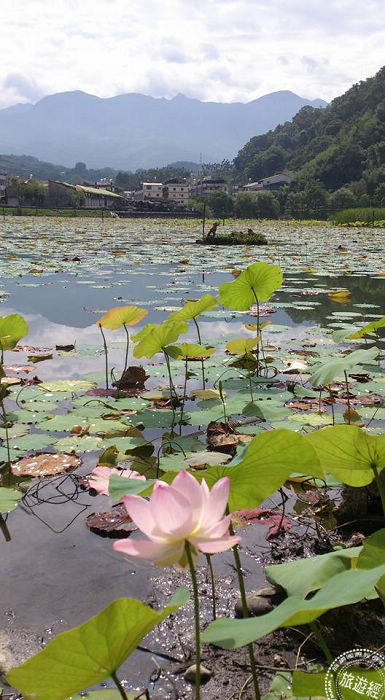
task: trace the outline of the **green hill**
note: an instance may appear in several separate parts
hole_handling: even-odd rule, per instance
[[[239,152],[233,162],[239,180],[244,182],[249,178],[254,181],[281,171],[293,174],[293,184],[291,189],[300,190],[305,188],[309,181],[318,181],[329,193],[347,187],[362,204],[371,204],[373,198],[385,197],[385,66],[373,77],[358,83],[323,109],[315,109],[309,106],[303,107],[292,120],[281,125],[263,135],[252,138]]]

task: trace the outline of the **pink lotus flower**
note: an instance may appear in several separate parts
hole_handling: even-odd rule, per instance
[[[94,469],[89,476],[88,481],[89,488],[94,489],[99,494],[109,496],[109,478],[113,473],[126,478],[145,480],[146,477],[137,472],[129,469],[122,470],[114,468],[104,467],[101,466]]]
[[[177,568],[184,569],[188,566],[185,543],[189,541],[194,561],[198,558],[199,551],[209,555],[229,549],[240,542],[241,537],[229,535],[230,515],[224,517],[229,492],[230,482],[228,477],[221,478],[210,491],[204,479],[200,483],[186,471],[180,471],[170,486],[161,480],[155,484],[150,500],[131,494],[124,496],[124,504],[129,515],[143,533],[147,536],[148,540],[121,540],[114,543],[114,549],[126,554],[153,560],[156,565],[166,566],[173,565]]]

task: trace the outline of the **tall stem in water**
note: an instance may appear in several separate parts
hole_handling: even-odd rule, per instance
[[[108,350],[106,340],[101,324],[98,324],[100,331],[102,336],[104,349],[105,357],[105,371],[106,389],[110,388],[109,387],[108,378]]]
[[[128,330],[126,325],[124,322],[123,326],[126,334],[126,347],[125,358],[124,367],[122,375],[122,377],[127,368],[128,360],[129,347],[130,339]]]
[[[112,671],[111,676],[114,681],[115,685],[116,685],[123,700],[127,700],[127,696],[115,672],[113,672]]]
[[[236,545],[231,549],[233,550],[238,579],[239,588],[241,597],[243,618],[248,618],[249,614],[247,604],[242,568],[239,554],[238,545]],[[261,698],[258,681],[257,670],[252,643],[247,644],[254,688],[255,700],[261,700]],[[234,530],[231,522],[229,528],[230,535],[234,536]]]
[[[196,648],[195,663],[196,667],[195,684],[195,700],[200,700],[200,672],[201,658],[200,635],[199,612],[199,601],[197,581],[195,568],[191,551],[190,543],[186,540],[185,548],[191,575],[193,589],[194,603],[195,640],[196,644]]]

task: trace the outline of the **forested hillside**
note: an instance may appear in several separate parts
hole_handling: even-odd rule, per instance
[[[385,197],[385,125],[385,66],[373,77],[356,84],[343,95],[335,99],[325,109],[315,109],[309,106],[303,107],[293,119],[262,135],[254,137],[243,147],[234,160],[235,170],[239,179],[244,181],[248,178],[254,181],[281,171],[294,174],[294,189],[301,190],[311,181],[318,181],[330,193],[347,186],[356,197]]]

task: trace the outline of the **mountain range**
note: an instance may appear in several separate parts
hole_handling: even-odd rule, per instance
[[[179,95],[172,99],[156,98],[135,93],[121,95],[110,98],[102,98],[80,91],[64,92],[45,97],[35,104],[19,104],[0,110],[0,152],[17,155],[27,154],[71,167],[78,161],[85,162],[89,168],[108,167],[125,170],[162,166],[173,161],[216,162],[233,158],[251,137],[262,134],[291,119],[303,106],[324,107],[327,103],[320,99],[308,100],[285,90],[268,94],[247,103],[227,103],[205,102]]]

